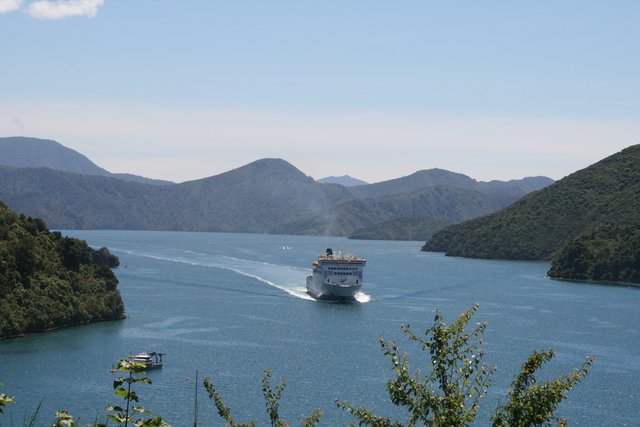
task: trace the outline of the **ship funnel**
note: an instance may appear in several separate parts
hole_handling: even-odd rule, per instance
[[[332,256],[333,254],[333,250],[331,248],[327,248],[326,251],[326,255],[328,256]]]

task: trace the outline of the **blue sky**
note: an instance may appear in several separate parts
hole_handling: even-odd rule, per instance
[[[54,139],[82,153],[107,170],[180,181],[214,175],[264,157],[284,158],[312,177],[347,174],[373,182],[407,175],[421,169],[440,167],[484,180],[543,175],[558,179],[640,140],[640,1],[480,1],[352,1],[76,0],[60,1],[0,0],[0,136],[23,135]]]

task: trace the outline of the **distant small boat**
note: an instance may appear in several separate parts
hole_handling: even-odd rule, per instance
[[[151,352],[144,352],[128,357],[134,362],[139,363],[144,365],[144,368],[141,368],[142,370],[159,369],[163,367],[163,362],[162,357],[165,353]]]

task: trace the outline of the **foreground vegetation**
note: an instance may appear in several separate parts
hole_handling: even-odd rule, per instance
[[[33,332],[103,320],[121,319],[124,315],[124,306],[117,287],[118,281],[111,269],[118,266],[118,259],[105,248],[94,250],[83,241],[63,236],[58,232],[50,232],[42,220],[18,215],[0,202],[0,339],[21,335],[28,332]]]
[[[376,414],[373,409],[336,399],[336,405],[354,416],[360,426],[385,427],[418,426],[468,426],[474,422],[482,400],[487,394],[496,367],[484,363],[484,351],[480,348],[486,323],[478,324],[469,331],[469,324],[478,308],[476,304],[457,318],[453,324],[447,326],[441,313],[436,309],[434,323],[422,336],[415,334],[408,325],[402,327],[404,334],[428,354],[427,363],[422,369],[412,370],[408,354],[401,351],[395,342],[380,338],[381,349],[390,360],[395,377],[387,382],[386,388],[392,403],[407,410],[405,420],[396,420]],[[566,425],[567,421],[556,416],[557,407],[569,391],[586,376],[595,358],[590,356],[580,368],[558,378],[543,382],[536,378],[536,373],[543,364],[551,360],[554,355],[553,350],[533,351],[512,383],[505,402],[496,408],[492,420],[492,427],[521,426]],[[136,383],[151,384],[149,378],[141,378],[133,374],[144,365],[121,359],[117,370],[128,375],[116,379],[113,384],[115,395],[124,400],[124,405],[108,405],[106,418],[118,425],[142,427],[163,426],[168,425],[161,416],[154,416],[144,408],[137,406],[139,398],[132,388]],[[265,370],[262,387],[268,421],[259,424],[280,427],[291,425],[280,415],[280,401],[287,383],[282,379],[274,389],[271,384],[271,370]],[[256,421],[239,422],[234,419],[231,408],[227,407],[211,379],[207,377],[204,381],[204,386],[225,424],[231,427],[246,427],[258,425]],[[77,427],[74,417],[66,411],[57,412],[54,427]],[[302,419],[303,427],[312,427],[322,419],[322,412],[316,409]],[[14,400],[9,396],[0,394],[0,410]],[[93,427],[104,427],[106,424],[94,424]],[[182,420],[181,426],[191,422]]]

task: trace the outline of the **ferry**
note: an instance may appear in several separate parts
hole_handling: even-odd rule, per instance
[[[322,300],[342,302],[351,302],[355,301],[355,296],[361,289],[363,285],[363,270],[366,263],[366,260],[341,250],[334,252],[332,248],[327,248],[325,253],[319,256],[313,263],[313,267],[312,274],[306,278],[306,288],[309,295],[318,300]]]

